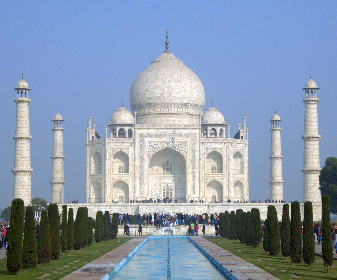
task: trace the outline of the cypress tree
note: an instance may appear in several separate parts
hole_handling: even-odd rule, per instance
[[[251,231],[252,237],[252,245],[254,248],[259,247],[260,242],[262,237],[262,231],[261,222],[260,213],[259,209],[255,208],[252,208],[251,212],[252,226],[252,233]]]
[[[68,214],[67,231],[67,249],[69,250],[73,249],[74,239],[74,223],[73,208],[69,208]]]
[[[296,201],[291,203],[291,213],[290,242],[290,254],[291,262],[294,263],[301,263],[302,259],[302,235],[301,224],[300,203]]]
[[[81,222],[82,220],[81,226],[84,233],[83,244],[82,242],[82,247],[86,247],[84,246],[88,245],[89,233],[88,224],[87,226],[88,216],[88,209],[87,207],[83,207],[83,216]]]
[[[93,237],[93,218],[89,217],[87,218],[88,220],[87,219],[88,223],[87,221],[88,232],[88,246],[91,246]]]
[[[102,211],[98,211],[96,214],[95,233],[95,239],[97,243],[101,242],[101,236],[102,220]]]
[[[322,200],[322,235],[323,239],[322,248],[323,255],[324,265],[327,266],[327,271],[329,274],[329,268],[333,263],[332,241],[331,238],[330,217],[330,200],[328,195],[323,195]]]
[[[237,230],[237,237],[240,241],[241,243],[242,235],[241,223],[243,210],[242,209],[238,209],[236,210],[236,214]]]
[[[32,206],[27,206],[26,209],[25,217],[24,234],[23,246],[22,259],[22,268],[27,269],[31,268],[35,268],[37,265],[38,260],[37,257],[37,250],[36,241],[35,230],[34,211]]]
[[[84,241],[85,233],[83,229],[84,209],[84,207],[79,207],[76,214],[76,217],[74,225],[74,249],[77,250],[78,250],[83,247]]]
[[[109,211],[105,211],[104,216],[106,226],[105,233],[105,239],[106,241],[110,239],[111,233],[110,234],[111,229],[110,216]]]
[[[268,213],[267,215],[269,232],[268,241],[268,247],[270,255],[276,255],[279,253],[280,249],[280,243],[279,226],[276,209],[274,205],[269,205],[268,208]]]
[[[251,221],[251,213],[249,210],[246,214],[246,218],[245,231],[245,241],[247,246],[250,246],[251,244],[251,234],[250,230],[251,231],[250,227]]]
[[[224,227],[224,231],[223,233],[225,238],[229,239],[230,237],[230,215],[228,211],[225,211],[224,218],[224,224],[223,229]]]
[[[264,227],[263,244],[263,248],[265,252],[269,252],[269,233],[268,218],[267,218],[264,223]]]
[[[7,257],[7,271],[15,275],[20,269],[22,262],[22,246],[23,232],[24,210],[24,203],[22,199],[17,198],[13,200],[11,204],[10,225],[10,231],[8,236]]]
[[[111,239],[116,239],[117,237],[118,231],[119,215],[118,213],[113,213],[112,221],[111,226]]]
[[[219,235],[223,237],[225,237],[225,223],[224,221],[225,217],[224,213],[219,213]]]
[[[289,208],[289,204],[284,204],[283,207],[282,221],[281,234],[281,252],[283,257],[285,257],[285,260],[289,255],[290,257],[290,221]]]
[[[49,222],[48,215],[46,210],[42,210],[41,213],[41,217],[40,224],[38,241],[37,246],[38,263],[49,263],[51,258],[51,246],[50,227]]]
[[[309,200],[304,203],[304,212],[303,233],[303,261],[310,266],[314,261],[315,259],[315,241],[313,223],[313,211],[312,204]]]
[[[237,240],[237,230],[236,226],[237,224],[236,219],[236,215],[234,211],[231,211],[230,218],[230,225],[231,223],[230,232],[230,239],[233,240]]]
[[[61,237],[61,241],[60,239],[61,246],[61,250],[64,255],[65,250],[66,252],[67,246],[67,205],[63,205],[62,208],[62,220]]]
[[[240,243],[243,244],[245,244],[246,240],[245,242],[246,235],[245,233],[246,217],[246,212],[244,212],[242,213],[241,222],[241,231],[242,229],[241,234],[242,234],[241,237]]]
[[[48,215],[50,227],[51,248],[51,259],[54,260],[58,260],[60,256],[60,220],[58,208],[57,204],[49,204],[48,209]]]

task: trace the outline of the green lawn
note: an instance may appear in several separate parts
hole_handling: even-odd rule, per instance
[[[115,248],[131,239],[130,237],[120,237],[118,238],[107,241],[103,241],[99,243],[93,242],[92,246],[87,246],[79,250],[73,250],[65,252],[64,256],[61,255],[60,260],[51,260],[51,262],[47,264],[40,264],[34,269],[21,269],[17,275],[12,275],[7,272],[6,260],[0,261],[0,280],[9,279],[13,280],[18,279],[22,279],[26,280],[35,279],[42,276],[46,274],[51,274],[43,278],[44,280],[51,279],[59,279],[72,272],[78,269],[88,263],[96,259]]]
[[[259,267],[273,275],[281,279],[293,279],[295,278],[289,274],[293,274],[307,280],[328,279],[337,279],[337,265],[336,260],[330,268],[330,273],[326,273],[326,268],[323,264],[323,258],[316,256],[315,261],[312,265],[309,266],[304,263],[296,264],[291,263],[289,256],[286,261],[281,253],[277,256],[271,256],[263,250],[263,244],[261,243],[259,248],[254,248],[249,246],[243,245],[238,241],[234,241],[223,238],[213,237],[206,237],[206,239],[229,251],[247,261]]]

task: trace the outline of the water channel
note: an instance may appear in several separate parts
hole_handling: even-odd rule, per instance
[[[119,279],[181,279],[185,280],[192,279],[214,280],[221,279],[237,279],[224,269],[217,269],[199,250],[187,237],[179,237],[172,236],[168,237],[149,237],[140,248],[121,268],[117,268],[108,275],[104,280]]]

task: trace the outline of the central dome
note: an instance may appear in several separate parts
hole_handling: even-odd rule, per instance
[[[137,113],[137,123],[149,123],[149,114],[154,115],[166,115],[163,121],[167,123],[188,123],[187,119],[195,118],[202,115],[205,101],[205,95],[204,88],[198,76],[181,61],[174,56],[170,51],[166,50],[159,58],[155,60],[136,77],[131,87],[130,94],[130,102],[132,113]],[[161,122],[159,117],[155,123]]]

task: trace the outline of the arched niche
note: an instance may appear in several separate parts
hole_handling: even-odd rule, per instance
[[[216,180],[212,180],[212,181],[208,183],[206,187],[205,196],[206,202],[222,202],[223,198],[223,186],[220,182]]]
[[[93,181],[92,188],[92,201],[95,203],[101,203],[102,201],[102,188],[100,182],[96,181],[94,183]]]
[[[118,132],[118,137],[121,138],[125,138],[126,137],[126,133],[124,129],[122,128],[120,128]]]
[[[96,152],[92,155],[91,164],[91,174],[102,174],[102,157],[100,153]]]
[[[215,128],[212,128],[210,131],[210,137],[214,137],[212,138],[217,137],[217,132]]]
[[[218,152],[217,151],[213,151],[209,153],[206,158],[206,173],[223,173],[223,159],[222,155]]]
[[[239,202],[243,201],[244,197],[243,190],[243,183],[239,180],[235,182],[233,188],[233,195],[234,201],[241,201]]]
[[[122,173],[129,173],[129,157],[125,152],[119,151],[113,155],[113,174]]]
[[[233,174],[243,174],[244,172],[244,163],[243,156],[240,152],[236,152],[233,157]]]
[[[129,187],[127,183],[121,180],[114,183],[112,189],[112,198],[114,202],[125,202],[125,203],[129,202]]]

